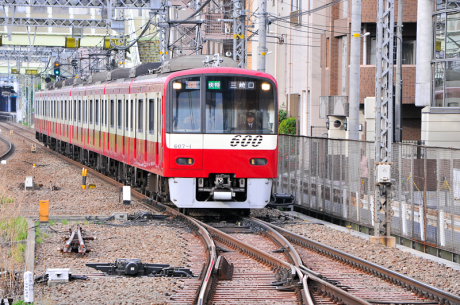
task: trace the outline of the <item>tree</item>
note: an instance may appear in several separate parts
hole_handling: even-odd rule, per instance
[[[287,112],[285,110],[281,109],[279,109],[279,124],[287,118]]]
[[[296,133],[296,118],[292,117],[282,121],[279,126],[279,134],[290,134],[295,135]]]

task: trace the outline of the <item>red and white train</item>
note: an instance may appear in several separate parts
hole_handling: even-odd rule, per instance
[[[160,68],[157,73],[98,82],[93,81],[65,86],[66,82],[56,83],[51,88],[37,92],[35,96],[35,123],[36,137],[46,145],[108,175],[127,185],[138,187],[146,194],[164,201],[170,201],[179,208],[223,208],[238,209],[263,208],[270,200],[273,179],[277,177],[277,130],[278,114],[276,81],[271,75],[251,70],[237,68],[235,62],[226,58],[220,67],[190,68],[203,65],[203,56],[188,56],[169,61]],[[254,127],[246,127],[251,120]]]

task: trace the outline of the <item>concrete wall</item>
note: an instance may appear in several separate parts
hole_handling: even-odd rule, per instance
[[[430,146],[460,148],[460,109],[450,108],[434,108],[429,106],[422,109],[421,141],[425,141],[425,145]]]

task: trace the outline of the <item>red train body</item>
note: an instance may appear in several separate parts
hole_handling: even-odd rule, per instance
[[[37,138],[50,147],[116,178],[125,184],[139,187],[153,197],[169,200],[180,208],[262,208],[269,202],[273,178],[277,178],[277,122],[276,81],[271,75],[254,71],[230,67],[212,67],[195,69],[96,83],[83,84],[39,91],[35,96],[35,128]],[[248,129],[251,118],[256,129]]]

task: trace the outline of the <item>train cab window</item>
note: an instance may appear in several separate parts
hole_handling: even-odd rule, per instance
[[[206,98],[205,113],[206,129],[206,133],[215,133],[219,134],[226,133],[267,134],[276,134],[277,117],[276,94],[274,83],[270,80],[250,77],[209,76],[205,78]]]
[[[99,101],[97,98],[95,101],[95,124],[98,125],[99,121]]]
[[[122,100],[118,100],[117,103],[117,125],[118,129],[122,129]]]
[[[93,100],[90,100],[89,105],[89,123],[92,124],[93,122]]]
[[[125,100],[125,116],[124,114],[125,120],[125,130],[128,131],[129,127],[128,121],[129,121],[128,111],[129,109],[129,100]]]
[[[133,131],[133,126],[134,122],[133,124],[134,110],[134,101],[132,100],[131,99],[130,115],[130,130]]]
[[[143,101],[144,100],[140,99],[138,101],[138,119],[137,117],[138,125],[138,132],[143,132],[143,128],[144,124],[143,119]]]
[[[114,126],[114,100],[110,100],[110,127],[113,128]]]
[[[200,77],[193,77],[189,78],[177,79],[171,82],[172,92],[172,114],[173,132],[184,133],[197,132],[201,132],[201,100],[200,96],[201,92],[200,87]]]
[[[149,124],[149,134],[153,134],[154,132],[154,99],[149,99],[149,104],[148,102],[149,108],[149,114],[148,112],[149,118],[148,120]]]

